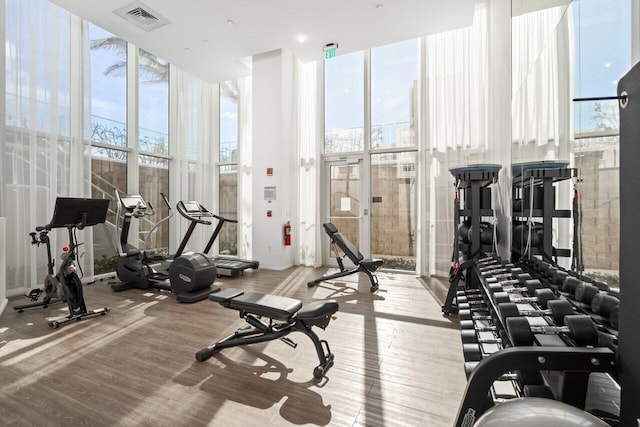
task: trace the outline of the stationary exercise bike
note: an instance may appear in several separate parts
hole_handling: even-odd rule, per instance
[[[57,290],[58,295],[66,300],[70,314],[64,318],[49,321],[49,326],[54,329],[73,321],[79,321],[85,318],[107,314],[110,310],[109,306],[93,310],[87,310],[83,294],[82,282],[77,273],[78,268],[76,264],[78,243],[76,234],[76,230],[81,230],[86,227],[105,222],[108,205],[108,199],[65,198],[57,197],[53,217],[49,224],[35,229],[41,233],[39,237],[42,241],[44,231],[44,243],[47,244],[49,259],[49,272],[53,271],[53,265],[47,233],[53,228],[68,228],[69,244],[63,248],[60,264],[55,275],[49,274],[45,287],[52,294]],[[31,239],[38,241],[34,233]]]
[[[118,247],[120,256],[117,263],[116,270],[117,276],[120,282],[111,285],[112,291],[122,291],[135,288],[140,289],[155,289],[169,291],[175,293],[177,301],[191,303],[206,299],[210,292],[214,292],[220,288],[212,286],[216,276],[216,267],[209,259],[202,254],[197,253],[183,254],[184,245],[181,246],[173,257],[169,257],[168,274],[156,271],[151,264],[162,260],[148,256],[146,249],[147,243],[153,231],[162,223],[168,220],[173,214],[168,200],[165,195],[161,193],[162,198],[169,208],[169,215],[154,225],[150,231],[142,251],[128,243],[129,226],[133,217],[138,219],[156,214],[153,206],[147,202],[139,195],[122,195],[116,190],[116,196],[118,200],[118,220],[122,215],[121,211],[124,207],[123,222]]]
[[[46,247],[47,253],[47,269],[48,273],[44,281],[44,289],[37,288],[30,291],[28,297],[32,303],[19,305],[13,307],[17,312],[22,312],[26,309],[38,307],[46,308],[50,305],[66,301],[60,282],[56,277],[54,271],[55,261],[52,259],[50,239],[48,235],[50,230],[42,226],[37,226],[35,232],[29,233],[31,240],[31,244],[39,246],[43,243]],[[44,292],[45,296],[42,301],[37,301]]]

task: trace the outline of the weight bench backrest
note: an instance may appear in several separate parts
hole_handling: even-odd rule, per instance
[[[340,233],[335,225],[331,223],[322,224],[326,232],[332,240],[349,258],[355,265],[359,265],[364,258],[361,252],[344,236]]]

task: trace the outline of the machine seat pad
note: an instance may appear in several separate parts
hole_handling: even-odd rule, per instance
[[[375,271],[381,266],[382,266],[384,261],[381,259],[365,259],[360,262],[360,264],[364,266],[367,270],[371,271]]]
[[[244,291],[238,289],[229,288],[213,293],[209,294],[209,300],[219,303],[223,305],[228,306],[230,300],[244,294]]]
[[[339,307],[338,302],[334,300],[327,300],[325,301],[317,301],[306,304],[299,310],[297,314],[297,318],[301,320],[305,320],[316,319],[326,317],[331,315],[338,311]]]
[[[228,307],[236,310],[243,311],[257,315],[277,320],[288,321],[298,312],[303,305],[301,301],[296,299],[280,296],[265,294],[254,292],[245,292],[245,293],[230,300]]]

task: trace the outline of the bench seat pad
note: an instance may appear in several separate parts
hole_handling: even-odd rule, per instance
[[[269,318],[284,321],[289,321],[298,311],[302,306],[302,301],[287,297],[265,294],[254,292],[246,292],[235,289],[224,289],[226,290],[210,294],[209,299],[217,302],[226,307],[240,311],[242,311]]]
[[[299,310],[297,314],[297,318],[303,320],[308,320],[321,318],[329,316],[337,312],[339,307],[337,301],[333,300],[326,300],[322,301],[317,301],[306,304]]]

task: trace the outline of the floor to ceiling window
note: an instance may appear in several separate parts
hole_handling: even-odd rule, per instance
[[[326,205],[330,208],[326,215],[363,253],[385,260],[385,268],[415,271],[416,265],[417,151],[417,113],[418,39],[402,42],[336,57],[325,61],[325,175],[329,181]]]
[[[136,83],[128,80],[128,50],[132,47],[126,41],[88,22],[85,27],[89,53],[89,63],[84,66],[88,68],[89,82],[88,86],[90,110],[85,125],[92,146],[91,183],[93,197],[110,199],[109,211],[106,224],[94,228],[94,246],[96,273],[112,272],[118,253],[114,242],[119,238],[116,217],[117,209],[115,191],[127,194],[132,188],[129,178],[132,166],[136,168],[137,184],[134,180],[135,192],[139,194],[155,208],[155,215],[141,218],[131,227],[129,242],[141,249],[145,248],[155,253],[168,254],[169,239],[168,222],[164,222],[149,235],[154,225],[169,215],[169,207],[161,197],[161,193],[168,197],[169,183],[169,64],[155,55],[141,49],[134,50],[138,64],[135,95],[138,108],[134,124],[127,123],[129,105],[137,105],[127,94],[128,86]],[[130,139],[127,130],[130,125],[137,126],[137,142]],[[137,162],[130,163],[132,154],[137,156]]]
[[[417,38],[401,42],[371,49],[371,138],[370,142],[371,154],[370,186],[371,192],[371,252],[374,256],[385,259],[385,268],[390,268],[415,271],[416,267],[417,194],[416,175],[418,169],[417,136],[418,52],[419,44]]]
[[[595,276],[616,286],[619,281],[620,208],[619,155],[620,151],[619,136],[619,113],[617,100],[580,101],[574,104],[574,127],[575,137],[571,144],[575,165],[581,172],[580,194],[581,212],[581,231],[576,249],[581,252],[582,266],[589,276]],[[582,0],[572,3],[572,15],[574,23],[575,57],[574,93],[576,98],[593,98],[616,96],[618,80],[631,68],[631,1]]]
[[[238,108],[239,95],[237,81],[227,81],[220,84],[219,103],[220,107],[220,140],[219,167],[219,193],[218,200],[220,217],[236,220],[238,216]],[[237,223],[225,222],[218,237],[218,250],[221,255],[237,255],[238,230]]]
[[[155,215],[151,217],[145,217],[139,221],[140,240],[144,239],[144,249],[159,255],[169,255],[169,221],[161,221],[168,217],[170,207],[161,196],[162,193],[169,200],[169,136],[169,64],[164,60],[139,48],[138,62],[138,190],[145,200],[150,201],[155,209]],[[147,235],[153,229],[153,235]],[[153,227],[160,222],[159,227]]]
[[[116,220],[117,204],[115,195],[116,189],[126,194],[127,186],[127,47],[126,41],[111,34],[97,26],[87,23],[85,29],[89,45],[89,64],[84,64],[85,68],[89,68],[89,88],[90,110],[86,116],[89,121],[85,126],[92,145],[91,179],[92,197],[110,199],[106,225],[94,228],[94,259],[96,274],[113,271],[117,252],[115,245],[116,233]]]
[[[364,53],[362,51],[340,56],[325,61],[325,137],[324,150],[325,154],[362,151],[364,146]]]

